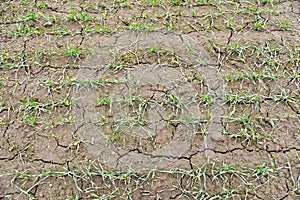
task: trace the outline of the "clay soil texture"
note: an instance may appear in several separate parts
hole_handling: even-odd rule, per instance
[[[70,200],[89,199],[239,199],[300,199],[300,2],[295,0],[142,0],[32,1],[0,1],[0,199],[66,199]]]

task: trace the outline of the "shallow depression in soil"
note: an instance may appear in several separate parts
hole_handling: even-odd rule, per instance
[[[104,165],[116,170],[146,170],[153,168],[177,167],[177,161],[183,157],[189,155],[194,143],[204,143],[199,145],[199,152],[214,148],[214,141],[219,140],[222,131],[221,118],[225,113],[222,108],[223,100],[223,85],[218,76],[217,64],[209,58],[209,54],[195,41],[187,36],[174,33],[167,34],[159,32],[143,33],[129,32],[112,36],[102,41],[96,49],[94,53],[88,57],[78,71],[78,78],[81,83],[76,96],[77,102],[75,110],[75,116],[78,129],[76,133],[80,136],[90,153],[101,160]],[[216,100],[216,106],[209,107],[202,105],[198,97],[203,93],[210,93]],[[208,130],[208,134],[202,141],[195,141],[195,136],[204,130]],[[200,86],[199,77],[205,77],[207,86]],[[210,119],[212,125],[207,124]],[[213,135],[209,135],[211,131]]]

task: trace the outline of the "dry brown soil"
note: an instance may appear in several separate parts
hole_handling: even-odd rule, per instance
[[[159,0],[51,1],[0,1],[0,199],[300,199],[300,2],[280,0],[247,0],[243,1],[209,0],[194,1],[170,0]]]

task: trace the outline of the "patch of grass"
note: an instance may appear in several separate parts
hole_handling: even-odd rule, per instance
[[[232,95],[227,95],[225,102],[231,105],[238,104],[256,104],[260,102],[261,102],[262,95],[260,94],[236,94]]]
[[[208,105],[212,105],[215,101],[211,96],[210,94],[203,94],[205,95],[196,94],[196,98],[198,99],[201,104]]]
[[[289,30],[291,27],[291,22],[287,21],[283,22],[280,22],[279,25],[280,29],[284,31],[287,30]]]
[[[81,57],[79,56],[83,54],[83,50],[77,47],[69,47],[65,52],[67,56],[69,56],[73,58],[78,59]]]
[[[37,118],[33,117],[26,117],[25,120],[25,122],[27,125],[34,126],[36,125],[38,121],[37,122]]]
[[[110,107],[111,105],[111,99],[112,101],[111,97],[107,97],[109,98],[102,98],[98,100],[98,106],[105,106]]]
[[[90,21],[93,22],[95,20],[94,17],[88,15],[88,13],[73,11],[67,16],[67,20],[69,21],[78,22],[86,22]]]

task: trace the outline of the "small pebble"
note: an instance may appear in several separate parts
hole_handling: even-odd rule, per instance
[[[50,21],[47,21],[46,24],[45,22],[43,26],[46,27],[50,27],[54,24]]]

